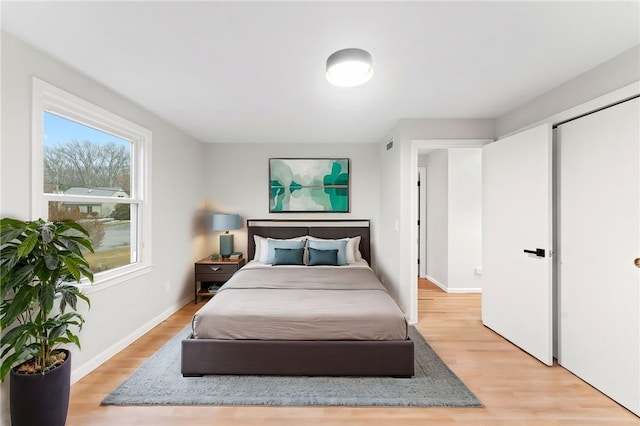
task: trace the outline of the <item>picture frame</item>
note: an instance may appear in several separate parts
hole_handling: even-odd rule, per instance
[[[269,213],[320,213],[346,213],[350,211],[350,160],[346,158],[269,158]]]

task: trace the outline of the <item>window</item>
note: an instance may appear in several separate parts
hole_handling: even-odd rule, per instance
[[[71,219],[77,220],[88,230],[95,252],[85,254],[94,273],[95,283],[100,283],[146,270],[150,265],[150,222],[148,190],[148,160],[151,142],[151,132],[129,121],[40,80],[34,78],[33,129],[33,177],[32,202],[34,218],[45,217],[50,220]]]

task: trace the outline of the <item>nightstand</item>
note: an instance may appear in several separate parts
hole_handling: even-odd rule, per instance
[[[214,296],[217,290],[236,272],[245,264],[245,259],[217,260],[212,260],[209,256],[200,260],[195,263],[194,298],[194,303],[197,304],[198,300],[198,296],[205,297],[210,297]]]

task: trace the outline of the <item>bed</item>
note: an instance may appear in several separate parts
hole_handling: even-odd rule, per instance
[[[408,337],[408,327],[403,313],[370,268],[370,243],[369,220],[314,221],[278,220],[248,220],[248,264],[239,271],[193,316],[191,337],[182,341],[182,376],[197,376],[209,374],[292,375],[325,376],[384,376],[409,377],[414,374],[414,344]]]

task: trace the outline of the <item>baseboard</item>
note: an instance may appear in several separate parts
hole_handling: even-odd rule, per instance
[[[450,288],[428,275],[427,274],[426,279],[427,279],[447,293],[482,293],[482,288],[476,287],[478,288]]]
[[[453,293],[451,294],[458,293],[482,293],[482,288],[448,288],[450,289],[446,289],[447,293]]]
[[[447,286],[439,282],[439,281],[427,274],[426,277],[426,279],[437,286],[443,290],[443,291],[448,292],[447,287]]]
[[[75,383],[94,370],[142,336],[148,332],[170,316],[182,308],[193,299],[192,295],[182,301],[173,305],[119,341],[112,345],[104,351],[76,368],[72,369],[71,378],[71,384]]]

